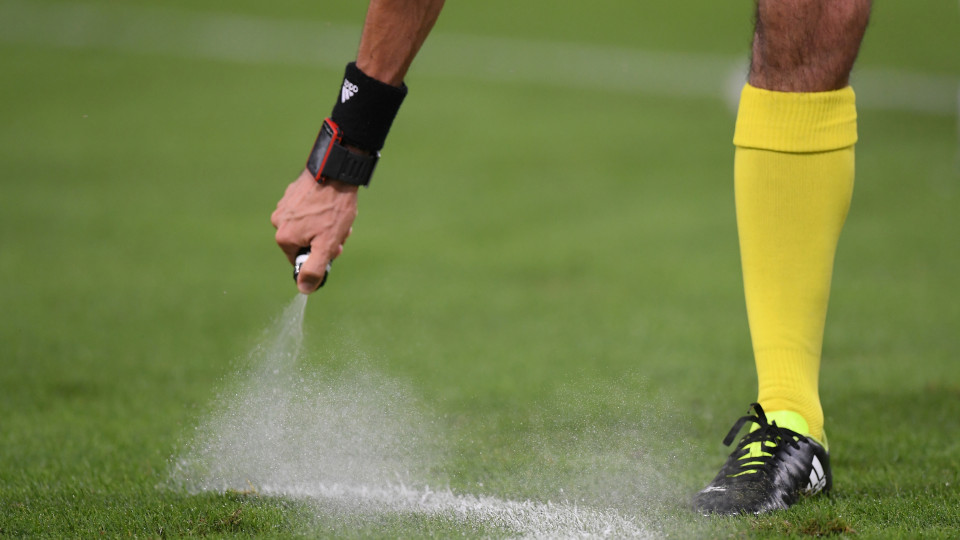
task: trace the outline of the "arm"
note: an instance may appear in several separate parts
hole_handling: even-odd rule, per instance
[[[276,241],[292,264],[299,248],[309,246],[312,254],[301,268],[297,285],[301,292],[308,294],[316,289],[324,276],[326,265],[343,251],[343,244],[350,233],[352,224],[357,214],[358,187],[331,180],[319,184],[306,169],[289,185],[271,217],[271,221],[276,230]],[[444,0],[371,0],[364,25],[356,65],[370,77],[394,86],[400,86],[416,54],[428,35],[442,8]]]
[[[372,77],[395,86],[400,85],[415,56],[432,28],[444,4],[444,0],[371,0],[365,22],[357,59],[358,67]]]

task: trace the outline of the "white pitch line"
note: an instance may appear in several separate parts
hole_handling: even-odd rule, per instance
[[[353,58],[360,33],[359,26],[270,19],[219,13],[198,13],[161,8],[0,0],[0,41],[58,47],[102,49],[253,64],[287,64],[340,69],[347,58]],[[532,84],[620,93],[625,92],[680,98],[700,98],[730,100],[731,88],[741,86],[744,57],[735,56],[649,51],[620,47],[509,38],[446,34],[439,30],[432,35],[415,63],[415,72],[432,76],[487,80],[516,84]],[[953,116],[957,114],[958,77],[884,69],[856,69],[853,78],[860,107]]]
[[[198,13],[161,8],[115,5],[109,7],[79,3],[32,2],[20,0],[0,0],[0,41],[79,49],[102,49],[141,54],[152,54],[253,64],[285,64],[342,68],[344,58],[354,54],[359,37],[359,28],[325,25],[299,21],[283,21],[224,14]]]

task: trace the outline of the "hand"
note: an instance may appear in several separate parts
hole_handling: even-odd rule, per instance
[[[317,289],[323,278],[327,264],[342,253],[344,243],[352,230],[351,226],[357,214],[357,197],[358,187],[328,180],[321,184],[315,181],[309,171],[304,170],[297,179],[288,186],[271,217],[271,222],[276,229],[276,241],[292,265],[300,248],[310,246],[311,254],[300,270],[297,286],[301,293],[308,294]]]

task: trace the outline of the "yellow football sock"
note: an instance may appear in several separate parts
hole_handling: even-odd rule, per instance
[[[766,411],[790,410],[799,413],[808,423],[811,436],[823,441],[823,415],[819,399],[818,384],[822,340],[837,242],[849,208],[854,182],[854,147],[857,137],[855,100],[852,88],[816,93],[790,93],[769,91],[746,85],[742,93],[735,134],[735,196],[745,294],[759,384],[759,402]]]

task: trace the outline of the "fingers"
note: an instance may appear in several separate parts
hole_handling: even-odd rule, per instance
[[[286,256],[290,264],[294,264],[297,253],[302,246],[300,241],[299,241],[293,236],[287,235],[288,229],[278,229],[274,239]]]
[[[352,231],[352,225],[357,213],[357,187],[332,181],[319,184],[307,173],[291,183],[271,216],[271,222],[276,229],[275,240],[291,264],[295,265],[298,251],[309,245],[312,255],[301,265],[297,281],[298,289],[307,295],[318,288],[323,281],[327,264],[343,252],[343,244]]]
[[[322,252],[319,251],[310,255],[300,268],[297,284],[298,290],[304,294],[309,294],[317,290],[324,280],[330,260],[329,257],[323,256]]]
[[[310,256],[303,263],[300,267],[297,283],[298,290],[304,294],[309,294],[315,291],[324,283],[330,268],[330,262],[342,253],[343,249],[342,243],[335,249],[332,255],[323,256],[323,251],[320,247],[318,241],[316,244],[311,246]]]

